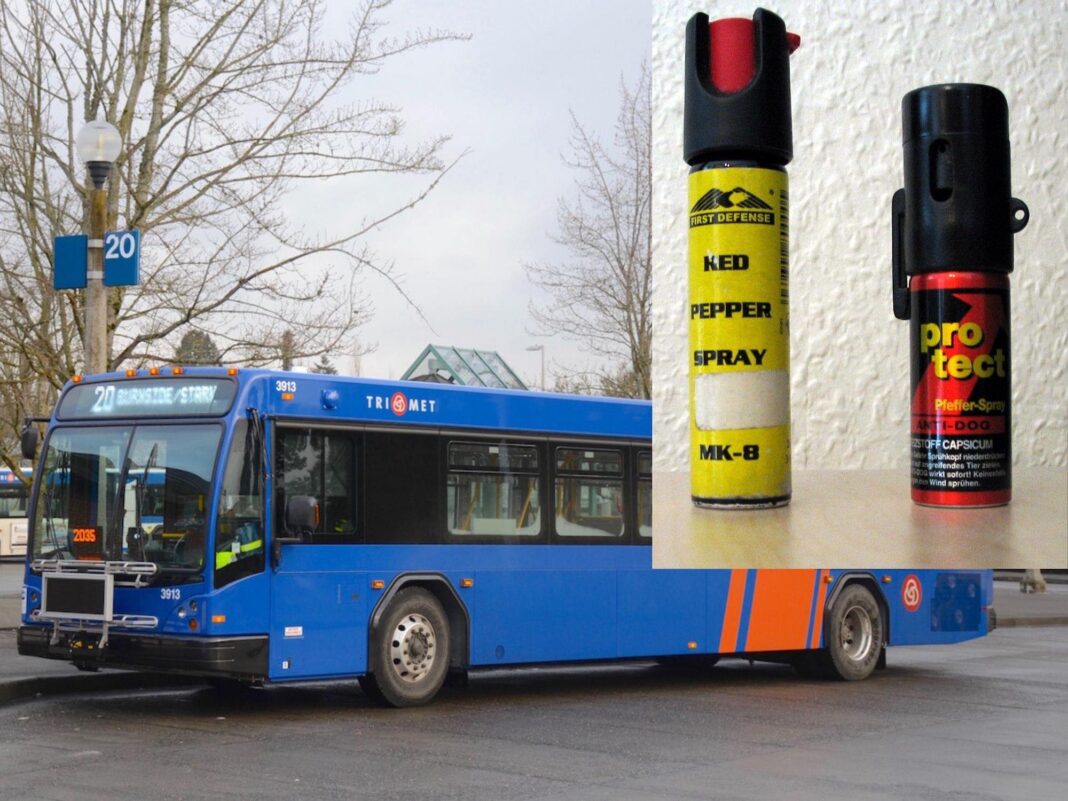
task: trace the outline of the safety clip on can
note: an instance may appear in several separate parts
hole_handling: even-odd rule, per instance
[[[907,93],[902,101],[905,187],[894,194],[892,208],[892,275],[894,316],[910,321],[911,403],[911,474],[913,502],[931,506],[976,507],[1003,505],[1011,500],[1011,376],[1008,274],[1013,270],[1013,235],[1024,228],[1030,216],[1026,204],[1011,196],[1007,103],[1003,94],[994,87],[971,84],[948,84],[923,87]]]
[[[687,25],[684,136],[684,157],[689,166],[689,293],[688,297],[692,500],[697,506],[711,508],[764,508],[785,505],[791,496],[788,256],[788,187],[785,167],[793,156],[790,90],[789,56],[801,42],[774,13],[758,8],[752,19],[722,19],[710,23],[706,14],[696,14]]]

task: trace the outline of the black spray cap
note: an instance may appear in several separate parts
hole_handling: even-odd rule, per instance
[[[909,319],[907,276],[946,271],[1011,272],[1013,268],[1013,235],[1024,228],[1030,216],[1026,204],[1011,196],[1007,103],[1003,94],[994,87],[975,84],[945,84],[922,87],[906,94],[902,100],[905,187],[893,197],[893,291],[895,316]]]
[[[747,159],[782,165],[789,163],[793,156],[789,63],[789,55],[800,44],[799,36],[787,33],[783,20],[765,9],[757,8],[752,19],[723,19],[710,24],[707,14],[697,13],[688,22],[686,38],[684,138],[684,159],[692,166],[723,159]]]

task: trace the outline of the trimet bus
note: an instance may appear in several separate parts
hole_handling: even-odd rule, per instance
[[[426,703],[451,672],[516,665],[693,656],[708,662],[725,655],[794,663],[804,672],[860,680],[884,663],[884,645],[956,642],[985,635],[992,625],[990,572],[856,569],[784,570],[651,570],[651,406],[644,402],[263,371],[175,368],[175,375],[111,374],[68,384],[57,403],[42,449],[32,508],[19,653],[66,660],[89,670],[103,665],[193,673],[258,683],[357,677],[370,696],[397,706]],[[159,504],[148,503],[148,484],[163,482]]]
[[[25,469],[21,477],[9,468],[0,468],[0,558],[11,557],[22,557],[26,554],[27,534],[28,529],[27,512],[31,471]]]

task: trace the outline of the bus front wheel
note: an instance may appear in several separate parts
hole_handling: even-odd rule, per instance
[[[447,617],[438,600],[425,589],[411,587],[400,591],[391,601],[372,638],[374,672],[360,679],[361,686],[373,700],[397,707],[421,706],[433,699],[444,682],[449,666],[449,634]]]
[[[861,584],[852,584],[844,589],[832,606],[828,618],[826,637],[825,667],[831,678],[850,681],[866,679],[875,670],[884,646],[884,622],[879,604],[869,589]]]

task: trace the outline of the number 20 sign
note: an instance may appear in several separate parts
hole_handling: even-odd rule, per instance
[[[140,243],[140,230],[107,232],[104,237],[104,286],[114,286],[137,285],[139,281]]]

